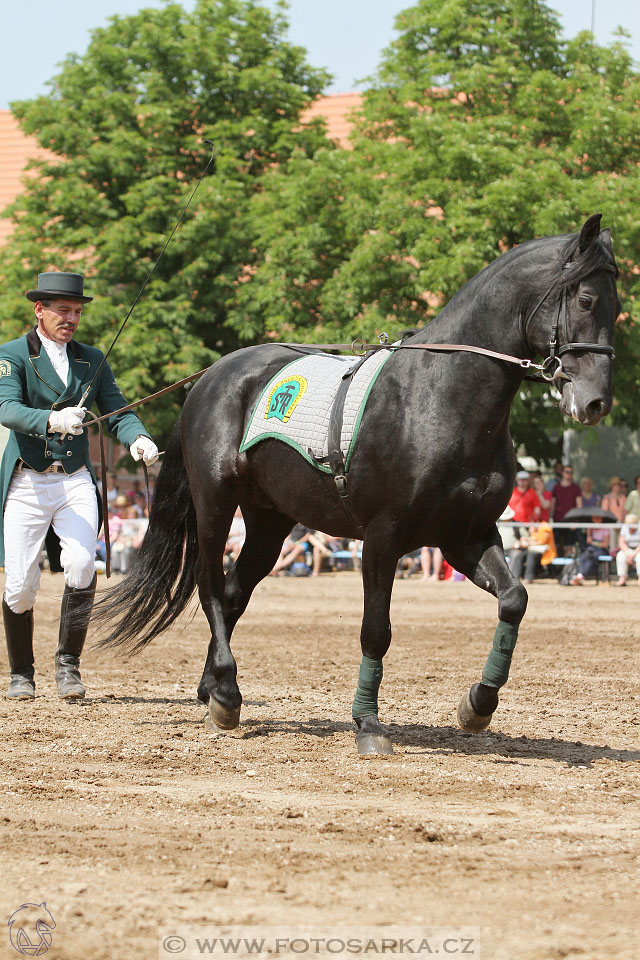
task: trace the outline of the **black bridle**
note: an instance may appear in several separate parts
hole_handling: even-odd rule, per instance
[[[552,327],[549,343],[549,353],[542,365],[541,375],[545,380],[552,381],[559,379],[570,379],[564,371],[561,358],[564,354],[572,352],[584,352],[605,354],[615,359],[615,351],[612,346],[600,343],[571,341],[569,335],[567,319],[567,290],[565,286],[558,300],[558,307]],[[547,290],[537,303],[530,315],[524,320],[523,329],[525,343],[527,342],[526,331],[529,324],[555,287],[555,282]],[[617,278],[619,271],[616,265],[612,263],[605,263],[599,268],[613,274]],[[566,263],[563,268],[566,269],[572,264]],[[563,342],[559,345],[560,334]]]

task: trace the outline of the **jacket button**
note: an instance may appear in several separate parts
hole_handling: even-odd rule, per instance
[[[72,456],[72,451],[66,451],[66,455],[68,456]]]
[[[45,454],[45,456],[50,458],[52,455],[53,454],[49,451],[46,451]]]

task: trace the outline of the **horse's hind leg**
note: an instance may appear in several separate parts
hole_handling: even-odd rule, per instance
[[[266,509],[241,504],[246,530],[245,541],[237,560],[227,574],[226,579],[224,601],[224,620],[229,639],[238,620],[244,612],[256,585],[270,573],[278,558],[284,540],[292,528],[292,520],[272,509]]]
[[[525,613],[528,599],[526,589],[512,573],[505,559],[501,540],[495,525],[483,540],[467,544],[463,551],[444,551],[446,559],[458,570],[463,573],[478,586],[497,597],[499,601],[498,615],[499,621],[494,635],[493,644],[484,668],[480,682],[474,684],[460,702],[457,715],[460,726],[469,732],[479,732],[487,727],[498,704],[498,691],[508,680],[510,666],[517,639],[519,625]]]
[[[225,625],[223,609],[225,585],[223,559],[226,540],[237,501],[233,496],[223,499],[219,497],[214,509],[205,502],[195,504],[198,518],[198,558],[195,572],[200,602],[209,624],[211,635],[204,671],[197,692],[198,698],[209,706],[210,714],[218,726],[224,729],[234,729],[238,724],[242,699],[236,680],[237,666],[231,650]]]
[[[254,588],[272,569],[277,559],[284,539],[292,526],[292,520],[272,510],[264,510],[242,505],[246,528],[246,539],[238,559],[225,578],[223,572],[222,559],[226,536],[235,507],[232,503],[223,522],[220,517],[211,525],[210,538],[202,537],[198,576],[201,602],[210,624],[212,636],[202,677],[198,689],[198,699],[208,704],[209,714],[216,725],[222,729],[234,729],[239,721],[242,699],[237,683],[237,666],[231,650],[230,641],[235,624],[246,608]],[[225,532],[220,544],[219,532],[223,528]],[[218,534],[213,534],[217,526]]]

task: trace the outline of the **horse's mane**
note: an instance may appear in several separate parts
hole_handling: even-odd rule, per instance
[[[546,263],[542,263],[536,258],[534,275],[528,285],[530,291],[543,291],[550,287],[555,287],[559,293],[574,286],[586,277],[607,265],[616,266],[614,258],[611,251],[599,236],[583,253],[579,252],[579,232],[567,236],[552,236],[528,241],[514,248],[495,261],[495,265],[510,266],[512,262],[525,256],[535,250],[542,250],[550,244],[557,246],[557,251]]]

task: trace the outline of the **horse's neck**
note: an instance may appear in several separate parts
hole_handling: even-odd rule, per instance
[[[424,342],[438,342],[477,346],[508,354],[524,356],[518,309],[511,310],[505,305],[494,304],[487,302],[475,302],[462,308],[458,307],[452,302],[429,324],[420,339]]]
[[[539,252],[533,263],[529,252],[523,247],[539,247],[540,241],[535,241],[504,255],[467,283],[451,300],[436,318],[430,322],[420,338],[423,342],[445,342],[466,344],[484,347],[500,352],[522,356],[526,355],[526,349],[522,336],[521,323],[523,306],[533,285],[534,276],[539,269]]]

